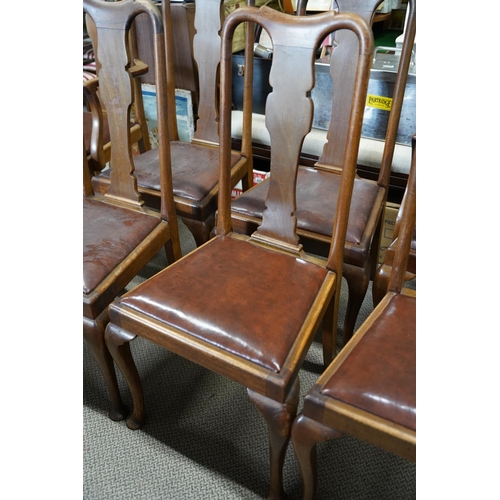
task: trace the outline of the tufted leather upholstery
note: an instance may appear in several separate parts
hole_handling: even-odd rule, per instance
[[[211,239],[202,252],[193,252],[168,269],[168,287],[160,274],[119,299],[117,303],[190,334],[212,345],[233,353],[274,372],[279,372],[292,346],[328,271],[305,261],[227,237]],[[243,272],[248,262],[259,263],[253,272]],[[262,313],[272,305],[274,315]],[[219,300],[213,301],[215,295]]]
[[[416,300],[412,297],[396,294],[360,341],[334,374],[324,385],[321,393],[416,431],[416,362],[415,358],[416,348]]]

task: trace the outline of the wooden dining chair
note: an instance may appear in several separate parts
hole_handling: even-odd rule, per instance
[[[374,308],[380,302],[386,293],[392,269],[394,262],[395,252],[397,245],[397,240],[401,225],[401,219],[405,209],[407,190],[406,190],[400,207],[396,219],[391,243],[386,250],[382,264],[377,269],[373,282],[372,291],[373,302]],[[409,280],[416,278],[416,228],[415,226],[412,236],[406,271],[406,279]],[[412,149],[415,153],[416,145],[416,134],[412,139]]]
[[[132,80],[127,40],[130,22],[141,12],[145,12],[151,20],[154,30],[156,58],[158,62],[156,74],[159,82],[164,83],[165,67],[163,63],[164,37],[163,25],[160,13],[150,0],[124,0],[114,3],[101,0],[84,0],[84,9],[96,23],[98,34],[104,40],[99,46],[99,56],[102,66],[100,73],[100,97],[108,112],[110,139],[112,143],[111,156],[112,171],[110,188],[104,196],[94,194],[85,144],[83,150],[83,329],[84,337],[103,374],[111,400],[110,416],[114,421],[123,419],[127,416],[118,389],[114,364],[104,341],[104,330],[109,319],[107,309],[111,302],[163,246],[170,264],[181,256],[176,215],[173,200],[167,123],[162,117],[159,122],[159,132],[161,139],[158,168],[161,169],[162,191],[161,212],[146,208],[136,187],[130,128],[130,108],[132,101]],[[158,108],[164,104],[164,92],[158,92]]]
[[[369,26],[355,14],[337,15],[331,12],[305,17],[291,16],[266,7],[241,7],[227,17],[222,30],[221,83],[221,126],[218,215],[216,235],[206,243],[111,304],[109,309],[110,321],[106,329],[106,342],[132,393],[134,411],[127,421],[129,428],[141,428],[145,419],[144,401],[140,378],[131,355],[130,341],[139,336],[245,386],[251,399],[267,421],[270,439],[271,484],[269,498],[283,498],[282,466],[290,434],[290,427],[297,410],[299,391],[299,369],[326,310],[338,308],[344,243],[365,99],[373,50],[373,38]],[[301,145],[312,124],[313,104],[308,94],[314,82],[314,56],[321,40],[330,32],[344,29],[353,31],[359,39],[359,57],[350,61],[358,69],[353,87],[351,116],[345,126],[349,130],[335,214],[335,228],[328,260],[306,255],[296,234],[295,206],[295,183]],[[232,232],[230,212],[231,192],[231,117],[232,39],[236,26],[244,22],[257,23],[269,33],[274,45],[274,53],[270,79],[273,90],[267,101],[267,122],[273,146],[271,160],[272,180],[263,223],[251,237]]]
[[[416,462],[416,292],[404,288],[406,268],[410,251],[416,211],[416,153],[413,154],[406,195],[406,201],[389,282],[386,294],[345,347],[320,377],[305,397],[303,409],[293,424],[292,443],[299,463],[304,485],[303,500],[314,499],[317,489],[317,444],[347,434],[412,461]]]
[[[163,0],[162,11],[166,32],[167,78],[167,105],[161,112],[168,114],[170,129],[174,196],[177,213],[192,233],[198,246],[207,241],[214,227],[218,190],[219,137],[218,86],[218,71],[220,59],[220,31],[222,23],[222,0],[206,0],[196,3],[194,24],[196,31],[193,42],[193,54],[197,67],[199,86],[198,117],[193,139],[190,143],[180,141],[177,131],[173,58],[173,47],[170,14],[170,4],[168,0]],[[158,173],[158,149],[152,149],[137,157],[135,163],[138,188],[147,205],[158,208],[160,200],[160,181]],[[244,111],[244,138],[241,151],[231,151],[231,183],[233,188],[241,179],[244,191],[253,184],[251,138],[251,118],[248,114],[248,104]],[[93,178],[94,191],[105,193],[109,185],[109,173],[104,172],[100,175]],[[253,46],[252,30],[247,30],[247,44]]]
[[[301,166],[298,170],[296,215],[298,232],[306,250],[317,255],[327,256],[332,232],[334,214],[346,141],[348,134],[345,124],[348,117],[354,71],[350,60],[357,51],[357,41],[352,34],[347,32],[336,35],[330,65],[333,84],[332,116],[323,153],[313,168]],[[343,345],[351,338],[359,311],[365,296],[372,272],[372,261],[378,258],[380,224],[387,196],[395,143],[415,33],[415,0],[410,0],[408,27],[405,38],[394,89],[392,108],[390,115],[381,166],[377,182],[358,177],[354,181],[353,199],[350,209],[344,256],[343,274],[348,286],[348,301],[343,329]],[[272,182],[268,178],[234,200],[231,209],[234,230],[243,234],[251,235],[262,222],[266,196]],[[380,0],[337,0],[340,12],[355,12],[370,23]],[[323,337],[325,365],[329,364],[335,355],[336,325],[333,338]]]

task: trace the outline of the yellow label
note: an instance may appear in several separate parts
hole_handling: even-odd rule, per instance
[[[367,96],[366,105],[367,106],[388,111],[391,111],[392,103],[393,99],[388,97],[368,94]]]

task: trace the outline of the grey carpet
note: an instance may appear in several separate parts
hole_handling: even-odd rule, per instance
[[[96,500],[254,499],[265,499],[268,488],[268,445],[265,422],[247,397],[244,387],[138,338],[130,344],[143,383],[148,419],[142,430],[130,431],[123,422],[113,422],[107,417],[108,403],[106,389],[96,364],[84,342],[83,361],[84,368],[83,407],[83,499]],[[377,500],[386,499],[403,500],[416,498],[416,465],[344,434],[341,438],[318,445],[318,499],[359,500]],[[321,373],[322,366],[322,351],[318,332],[300,374],[302,397]],[[291,500],[301,499],[302,485],[297,462],[290,445],[284,467],[285,488]],[[129,286],[133,286],[162,269],[166,262],[161,251]],[[187,228],[181,223],[180,228],[183,254],[196,246]],[[370,286],[357,322],[358,327],[372,310]],[[126,404],[130,407],[131,399],[119,372],[120,388]],[[343,288],[339,320],[341,325],[346,304],[345,285]]]

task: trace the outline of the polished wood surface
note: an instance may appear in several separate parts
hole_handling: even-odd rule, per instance
[[[345,433],[412,461],[416,461],[416,292],[404,288],[408,258],[410,252],[416,212],[416,157],[414,153],[409,177],[406,201],[402,215],[399,235],[396,241],[393,265],[384,297],[341,352],[325,371],[305,397],[303,409],[293,424],[292,433],[293,447],[299,463],[304,485],[303,500],[312,500],[316,495],[318,474],[316,444],[336,438]]]
[[[324,256],[328,255],[330,237],[332,233],[336,196],[339,184],[337,177],[344,167],[346,159],[345,145],[349,132],[345,126],[349,112],[349,103],[352,96],[352,83],[356,73],[351,62],[358,49],[356,37],[351,33],[338,33],[335,37],[336,44],[331,56],[330,68],[334,91],[332,105],[332,116],[323,153],[312,169],[300,167],[297,188],[297,226],[301,242],[308,251]],[[381,218],[387,197],[396,136],[416,28],[415,0],[409,1],[409,21],[397,77],[380,171],[376,181],[358,177],[355,182],[353,196],[354,202],[349,215],[349,227],[344,252],[344,265],[343,274],[346,279],[349,291],[347,311],[343,327],[343,344],[347,343],[353,333],[357,317],[371,277],[374,271],[372,263],[377,261]],[[250,235],[262,224],[266,197],[273,181],[269,178],[235,200],[232,207],[233,224],[235,231]],[[338,0],[339,12],[355,12],[370,23],[380,0]],[[325,345],[325,363],[329,364],[336,352]],[[333,346],[333,338],[327,344]]]
[[[147,14],[153,24],[157,62],[156,75],[159,82],[163,83],[165,79],[163,23],[158,11],[149,0],[125,0],[114,3],[97,0],[84,0],[84,9],[97,27],[94,34],[99,41],[97,54],[101,65],[99,77],[99,98],[106,110],[108,120],[110,141],[112,145],[110,161],[111,168],[110,185],[106,195],[95,195],[91,180],[93,173],[89,168],[86,147],[83,152],[83,335],[100,368],[106,382],[111,401],[110,417],[114,420],[124,419],[127,414],[119,393],[113,361],[104,342],[104,330],[109,319],[107,308],[112,301],[160,249],[165,248],[169,264],[178,259],[181,254],[173,196],[167,123],[163,117],[159,119],[159,133],[161,140],[158,165],[162,186],[161,211],[154,211],[145,207],[137,188],[132,151],[132,136],[130,132],[130,107],[134,101],[133,82],[134,75],[131,69],[129,34],[130,26],[135,16],[142,12]],[[164,94],[161,90],[158,96],[158,108],[162,109]],[[97,141],[97,149],[102,147],[102,141]],[[97,126],[102,127],[98,117]]]
[[[98,174],[106,167],[111,158],[111,147],[109,125],[107,113],[101,103],[98,94],[98,77],[83,82],[83,92],[87,110],[83,110],[83,124],[84,142],[91,176]],[[137,144],[138,150],[142,152],[150,148],[147,128],[147,124],[142,103],[142,99],[134,98],[134,119],[129,123],[132,144]]]
[[[111,304],[109,310],[110,322],[106,329],[106,342],[131,391],[134,407],[126,425],[139,429],[145,422],[145,403],[141,380],[131,354],[130,341],[139,336],[245,386],[250,399],[267,422],[270,447],[270,499],[285,498],[282,468],[298,404],[300,367],[325,314],[338,309],[347,216],[351,199],[362,120],[373,50],[373,37],[368,24],[354,14],[337,15],[331,12],[304,17],[285,14],[269,8],[240,7],[226,19],[221,32],[222,44],[220,98],[220,155],[218,213],[216,235],[206,243]],[[357,69],[350,115],[346,124],[349,131],[346,147],[346,164],[341,176],[335,221],[336,230],[332,237],[328,261],[306,254],[297,242],[294,212],[298,162],[301,141],[312,125],[312,107],[307,94],[313,85],[315,50],[326,34],[339,30],[351,30],[359,39],[359,56],[352,60]],[[271,166],[273,185],[267,200],[268,212],[261,230],[250,236],[234,233],[231,226],[231,139],[232,37],[237,26],[245,22],[260,24],[269,34],[275,47],[271,77],[274,88],[267,114],[272,146]]]
[[[103,112],[97,93],[98,87],[98,79],[94,78],[83,82],[83,91],[84,99],[88,111],[83,111],[83,123],[84,145],[91,176],[105,168],[106,164],[110,158],[110,139],[109,126],[107,118],[107,114]]]
[[[106,110],[99,97],[99,80],[96,75],[94,79],[84,82],[84,100],[87,109],[83,113],[83,124],[85,145],[87,152],[90,171],[92,176],[99,173],[105,168],[111,157],[111,147],[108,118]],[[131,52],[134,63],[129,69],[130,73],[133,78],[134,99],[133,103],[134,115],[129,124],[132,143],[137,145],[139,151],[144,152],[150,149],[148,130],[143,104],[139,78],[150,70],[146,64],[138,59],[134,24],[131,28],[129,38]],[[95,25],[92,19],[86,15],[86,29],[92,40],[92,45],[95,55],[98,51],[98,43]],[[101,67],[100,61],[96,59],[96,71]],[[141,14],[137,17],[146,16],[146,14]]]
[[[406,189],[395,223],[393,235],[393,240],[387,249],[385,254],[383,263],[377,269],[373,282],[372,294],[374,307],[382,300],[387,291],[390,277],[394,263],[398,237],[401,227],[402,217],[405,210],[405,206],[407,202],[408,189]],[[406,264],[407,273],[406,277],[408,280],[416,277],[416,228],[415,226],[412,236],[407,265]],[[412,139],[412,154],[416,155],[416,134]]]

